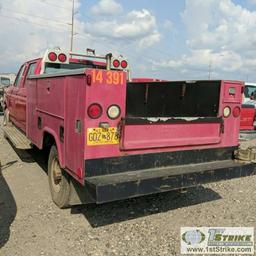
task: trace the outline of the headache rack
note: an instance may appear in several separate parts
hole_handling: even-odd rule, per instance
[[[115,56],[111,53],[104,55],[97,55],[93,49],[87,49],[87,53],[85,55],[84,53],[66,52],[59,48],[54,49],[50,49],[46,50],[42,59],[42,66],[40,74],[44,74],[47,66],[57,66],[73,64],[91,64],[93,68],[103,68],[107,70],[116,71],[120,71],[127,72],[130,81],[130,69],[129,64],[127,59],[121,55]],[[102,60],[103,62],[97,60]]]

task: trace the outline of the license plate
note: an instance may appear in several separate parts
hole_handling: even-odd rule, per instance
[[[117,129],[118,128],[110,128],[106,129],[100,128],[88,128],[87,131],[87,145],[89,146],[106,145],[110,145],[119,144],[119,133]]]

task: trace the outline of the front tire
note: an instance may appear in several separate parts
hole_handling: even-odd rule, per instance
[[[48,161],[48,178],[50,189],[51,194],[53,202],[61,209],[69,207],[70,185],[69,177],[68,176],[60,166],[57,148],[54,144],[51,148]]]
[[[3,125],[4,126],[6,126],[11,124],[9,114],[9,110],[7,108],[4,110]]]

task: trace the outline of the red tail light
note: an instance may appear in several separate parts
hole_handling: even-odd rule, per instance
[[[113,65],[115,68],[119,68],[120,64],[120,61],[116,59],[116,60],[113,61]]]
[[[233,115],[236,119],[237,118],[240,116],[241,111],[240,107],[235,107],[233,110]]]
[[[90,105],[88,109],[88,116],[93,119],[98,119],[102,114],[102,107],[98,104],[94,103]]]
[[[53,62],[57,60],[57,57],[56,53],[52,52],[51,51],[48,55],[48,59]]]
[[[58,55],[58,60],[61,62],[66,62],[67,58],[68,57],[64,54],[62,53]]]
[[[126,69],[128,65],[127,61],[123,60],[121,63],[121,67],[124,69]]]

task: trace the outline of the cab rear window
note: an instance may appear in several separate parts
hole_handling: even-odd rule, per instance
[[[45,74],[51,74],[63,72],[71,70],[79,69],[84,68],[92,68],[92,65],[90,65],[78,63],[61,64],[55,63],[46,63],[45,68]]]

